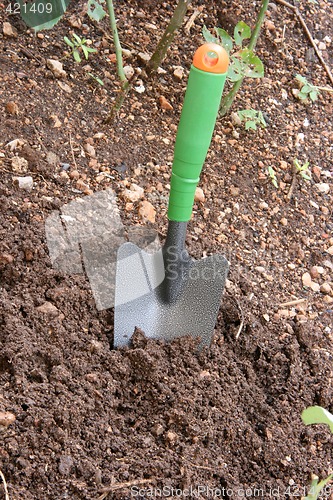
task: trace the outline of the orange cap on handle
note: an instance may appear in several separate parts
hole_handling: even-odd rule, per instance
[[[217,73],[221,74],[227,72],[229,63],[229,57],[225,49],[221,46],[217,44],[213,43],[206,43],[199,47],[196,51],[194,55],[193,62],[193,66],[200,70],[207,72],[213,73]]]

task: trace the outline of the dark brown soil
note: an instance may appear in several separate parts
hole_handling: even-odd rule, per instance
[[[52,268],[45,236],[45,218],[73,199],[111,187],[117,194],[124,225],[145,224],[138,212],[139,202],[128,203],[123,190],[134,182],[144,188],[144,196],[156,210],[156,223],[149,223],[164,239],[169,177],[175,135],[192,55],[201,41],[202,24],[230,29],[240,18],[254,26],[257,7],[251,2],[205,2],[189,33],[182,28],[162,65],[166,72],[148,80],[138,52],[152,52],[171,14],[175,3],[116,2],[120,38],[128,51],[124,63],[142,69],[143,93],[131,91],[113,124],[104,121],[120,89],[106,20],[95,26],[83,12],[84,2],[73,2],[63,21],[55,28],[36,37],[15,17],[3,11],[0,18],[18,29],[17,38],[0,35],[1,93],[0,183],[0,414],[8,412],[16,417],[14,423],[0,427],[0,469],[6,481],[10,500],[81,500],[176,497],[237,499],[247,497],[304,497],[313,473],[323,478],[333,471],[332,438],[326,426],[305,426],[300,419],[303,408],[318,404],[333,412],[332,367],[333,238],[332,233],[332,94],[322,91],[314,104],[299,102],[292,93],[297,72],[321,87],[329,87],[329,80],[294,13],[282,4],[272,4],[257,48],[266,68],[265,79],[245,82],[232,110],[251,108],[263,110],[269,126],[252,133],[236,126],[229,116],[219,119],[200,184],[206,200],[195,205],[187,241],[189,251],[195,258],[221,251],[230,260],[230,273],[211,348],[200,352],[192,338],[183,338],[166,345],[135,333],[130,347],[112,351],[113,310],[97,312],[88,279],[82,274],[66,275]],[[331,65],[332,14],[327,1],[300,1],[300,9],[315,40],[327,44],[322,56]],[[99,51],[90,57],[88,71],[104,80],[102,88],[66,52],[63,36],[73,31],[90,39]],[[15,170],[14,155],[27,160],[25,175],[33,176],[33,191],[19,189],[14,178],[22,175]],[[311,182],[293,175],[293,159],[310,162]],[[45,63],[48,58],[61,60],[68,76],[63,80],[56,79]],[[267,173],[270,165],[276,173],[278,188],[274,187]],[[174,78],[174,67],[181,65],[185,71],[182,80]],[[170,110],[161,109],[159,97],[163,95],[172,106]],[[16,139],[22,139],[15,150],[5,145]],[[328,499],[333,490],[328,486],[324,493]],[[307,284],[305,274],[311,272],[312,282]],[[186,22],[198,6],[191,6]]]

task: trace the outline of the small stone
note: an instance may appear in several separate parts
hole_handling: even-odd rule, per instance
[[[197,187],[195,193],[194,201],[197,202],[204,203],[205,199],[205,196],[203,190],[199,187]]]
[[[270,321],[270,316],[267,314],[263,314],[263,317],[267,323],[268,322]]]
[[[76,188],[81,191],[85,194],[87,195],[91,195],[92,193],[92,191],[86,183],[81,179],[79,179],[76,183]]]
[[[36,306],[36,311],[40,312],[46,315],[51,317],[55,317],[59,314],[59,310],[58,309],[55,305],[50,302],[46,301],[41,305],[37,307]]]
[[[19,189],[22,189],[27,191],[31,191],[33,187],[33,178],[30,176],[27,176],[23,177],[15,177],[13,178],[13,182],[17,185]]]
[[[238,187],[232,186],[230,188],[230,192],[231,196],[239,196],[240,190]]]
[[[58,468],[59,471],[61,475],[67,476],[69,475],[74,464],[73,460],[71,456],[70,456],[65,455],[61,456]]]
[[[318,45],[318,49],[322,51],[326,50],[326,44],[324,42],[320,41]]]
[[[12,170],[16,173],[22,174],[27,172],[28,170],[28,162],[25,158],[16,156],[14,157],[13,157],[11,162]]]
[[[18,115],[18,105],[13,101],[9,101],[6,105],[6,110],[9,114],[14,115]]]
[[[148,221],[152,223],[156,222],[155,221],[156,211],[151,203],[145,200],[140,203],[139,210],[139,215],[144,221]]]
[[[173,74],[176,79],[181,80],[183,80],[182,79],[184,75],[184,68],[181,66],[176,66],[175,65]]]
[[[333,255],[333,246],[332,246],[328,248],[327,251],[330,255]]]
[[[268,210],[269,206],[266,202],[262,201],[264,202],[262,202],[259,204],[259,208],[262,210]]]
[[[155,424],[151,430],[152,434],[157,437],[163,434],[164,429],[162,425],[160,424]]]
[[[230,116],[233,124],[237,126],[241,126],[242,122],[241,118],[239,116],[236,112],[232,112]]]
[[[66,71],[63,69],[63,65],[60,61],[52,59],[47,59],[46,64],[47,66],[52,72],[56,78],[65,78],[67,75]]]
[[[331,294],[332,290],[331,285],[328,283],[327,282],[323,283],[320,287],[320,292],[327,295]]]
[[[62,81],[59,81],[57,82],[59,87],[64,91],[69,94],[73,93],[72,92],[72,88],[66,83]]]
[[[173,110],[173,107],[162,94],[159,98],[159,103],[161,108],[165,110]]]
[[[59,158],[56,154],[51,151],[49,151],[46,155],[46,160],[48,164],[54,167],[58,165],[60,160],[59,159]]]
[[[149,61],[150,59],[150,55],[148,53],[140,52],[138,54],[138,58],[143,62],[145,63]]]
[[[18,33],[15,27],[13,26],[8,22],[4,22],[3,25],[3,32],[4,36],[16,38],[18,35]]]
[[[53,127],[56,128],[60,128],[62,126],[62,122],[59,119],[57,115],[53,114],[51,116],[50,114],[50,118],[54,121]]]
[[[282,219],[281,217],[280,223],[281,225],[286,226],[288,225],[288,221],[287,219],[283,217]]]
[[[314,185],[320,193],[324,194],[328,194],[330,190],[330,185],[326,183],[318,183]]]
[[[127,65],[123,68],[125,76],[128,80],[132,78],[135,72],[134,68],[132,66],[128,65]]]
[[[74,171],[71,171],[69,175],[71,179],[78,180],[80,177],[80,173],[76,170],[72,170]]]
[[[143,188],[140,187],[135,184],[131,184],[130,189],[125,189],[123,193],[125,200],[134,203],[136,202],[144,196],[144,192]]]
[[[166,439],[171,443],[175,443],[176,442],[178,438],[177,434],[171,431],[168,431],[166,435]]]
[[[95,149],[91,144],[87,143],[84,146],[84,148],[87,153],[90,157],[94,158],[96,157],[96,153]]]
[[[265,23],[265,27],[270,31],[274,31],[276,30],[275,26],[273,22],[267,19],[266,19]]]
[[[16,418],[16,417],[13,413],[7,412],[0,412],[0,429],[6,429],[15,422]]]
[[[315,165],[315,166],[312,167],[312,173],[315,178],[319,181],[321,176],[322,171],[321,168]]]
[[[311,287],[312,280],[311,277],[310,273],[307,272],[303,274],[302,279],[303,286],[307,287]]]
[[[314,279],[318,278],[320,273],[319,274],[318,267],[319,266],[312,266],[310,270],[310,275],[312,279]]]
[[[311,291],[318,292],[319,292],[320,288],[320,285],[317,283],[312,281],[310,287],[313,290]]]
[[[263,266],[257,266],[256,265],[255,270],[261,274],[263,274],[267,271],[266,270]]]
[[[98,375],[95,373],[90,373],[86,374],[86,380],[92,383],[98,383],[99,379]]]
[[[0,255],[0,264],[10,264],[14,261],[14,257],[12,255],[5,253],[1,254]]]

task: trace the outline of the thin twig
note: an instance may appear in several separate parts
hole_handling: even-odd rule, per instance
[[[0,469],[0,476],[3,482],[4,487],[5,499],[5,500],[9,500],[9,497],[7,485],[4,475]]]
[[[300,298],[302,299],[297,299],[290,301],[278,304],[278,307],[285,307],[294,306],[306,302],[306,299],[304,298]]]
[[[191,29],[197,17],[201,14],[203,10],[203,6],[199,6],[201,7],[196,8],[187,22],[184,29],[186,33],[190,34],[190,29]]]
[[[72,157],[74,165],[76,170],[78,169],[74,153],[73,145],[72,140],[71,132],[69,132],[69,142],[71,150]]]
[[[235,303],[237,307],[239,314],[240,321],[240,325],[237,332],[235,336],[235,337],[237,341],[243,329],[245,321],[244,319],[244,315],[241,307],[238,301],[235,297],[231,297],[232,299]]]
[[[312,36],[310,31],[307,26],[304,19],[301,14],[297,7],[291,4],[285,0],[277,0],[277,2],[289,8],[294,11],[302,26],[315,51],[319,60],[320,61],[328,76],[332,84],[333,84],[333,77],[332,73],[330,69],[324,60]]]
[[[145,484],[150,483],[151,483],[157,479],[159,478],[152,478],[150,479],[141,479],[120,483],[116,483],[107,487],[106,487],[101,490],[103,493],[98,499],[98,500],[102,500],[111,492],[121,489],[128,488],[132,486]]]

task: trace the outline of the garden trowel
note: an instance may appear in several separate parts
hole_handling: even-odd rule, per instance
[[[229,62],[227,53],[220,45],[209,43],[203,45],[196,51],[190,73],[176,139],[172,169],[168,215],[169,221],[166,240],[163,247],[155,253],[148,253],[132,243],[125,243],[118,250],[116,272],[114,336],[114,347],[128,345],[135,328],[141,329],[147,337],[169,341],[177,337],[188,335],[201,338],[201,346],[210,345],[228,270],[228,262],[224,256],[217,254],[196,261],[190,257],[185,248],[185,243],[187,223],[191,217],[195,191],[211,140],[222,94]]]

